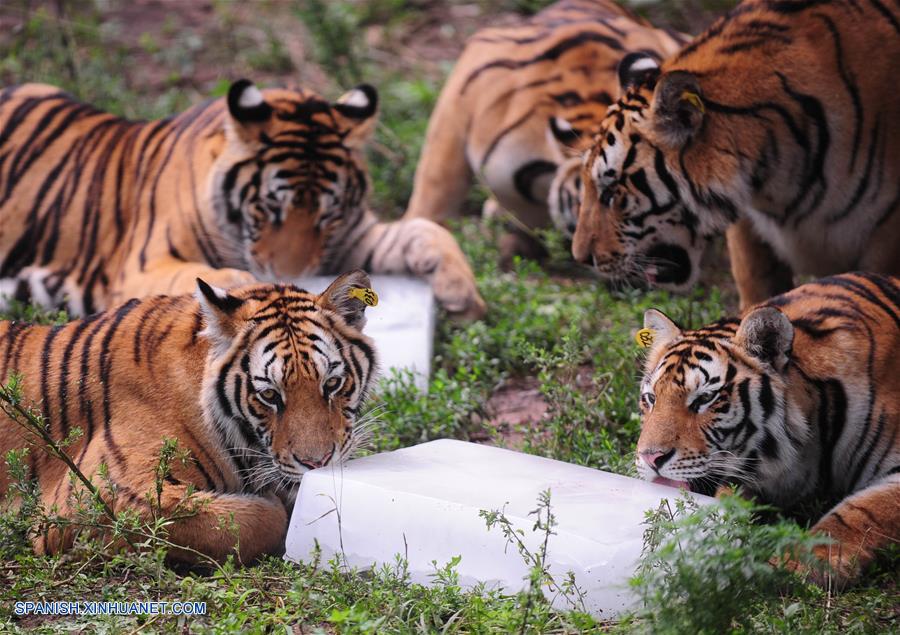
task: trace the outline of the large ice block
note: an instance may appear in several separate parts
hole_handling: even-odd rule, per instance
[[[367,310],[366,334],[374,339],[379,357],[382,371],[386,374],[391,369],[409,369],[415,374],[416,384],[423,390],[427,388],[432,355],[435,324],[435,302],[433,293],[429,285],[421,279],[403,276],[373,275],[370,280],[379,297],[379,305]],[[320,293],[334,280],[334,276],[316,276],[295,279],[293,283],[314,293]]]
[[[347,565],[362,568],[395,562],[395,554],[405,555],[414,582],[430,583],[434,560],[441,566],[461,555],[457,571],[464,586],[481,582],[513,592],[524,587],[528,569],[515,547],[508,546],[498,527],[489,531],[478,510],[503,510],[514,526],[525,531],[524,541],[534,553],[542,537],[532,531],[535,517],[530,515],[542,490],[550,489],[552,511],[558,523],[549,541],[548,558],[551,573],[560,581],[571,570],[580,589],[585,592],[584,607],[597,616],[612,617],[635,602],[627,586],[641,552],[644,512],[680,495],[677,489],[579,466],[492,447],[450,440],[442,440],[350,461],[344,466],[320,468],[304,475],[288,530],[286,558],[304,562],[318,543],[325,559],[342,553]],[[554,602],[561,609],[570,605],[560,596]],[[707,504],[715,499],[695,495],[696,500]]]

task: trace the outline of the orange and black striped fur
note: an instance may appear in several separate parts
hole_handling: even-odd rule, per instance
[[[190,293],[198,276],[223,287],[260,281],[289,281],[304,274],[327,274],[359,268],[376,273],[411,273],[428,279],[440,301],[449,311],[476,317],[485,311],[470,268],[454,238],[444,229],[423,219],[381,223],[365,205],[369,183],[362,149],[376,124],[377,92],[368,85],[358,86],[332,104],[307,90],[258,89],[246,79],[233,83],[226,98],[208,101],[170,118],[146,122],[128,121],[76,101],[53,86],[29,84],[0,90],[0,294],[66,308],[74,315],[85,315],[138,296]]]
[[[13,322],[0,322],[0,375],[21,374],[25,403],[33,403],[45,414],[52,437],[62,440],[77,427],[84,434],[65,450],[103,492],[108,489],[97,474],[104,463],[116,493],[108,502],[118,511],[132,509],[147,517],[156,501],[155,476],[164,439],[171,438],[191,454],[186,462],[172,461],[159,502],[163,516],[184,516],[184,498],[195,489],[187,504],[197,513],[176,521],[169,529],[168,540],[187,549],[170,553],[175,560],[195,561],[194,550],[221,561],[239,545],[239,558],[245,562],[283,549],[287,520],[301,476],[309,469],[342,461],[355,449],[362,431],[354,426],[375,374],[376,360],[372,343],[363,333],[365,304],[348,294],[349,289],[370,287],[368,278],[361,270],[342,275],[319,297],[290,285],[257,284],[226,291],[199,280],[196,296],[158,296],[137,300],[62,326],[39,326]],[[73,485],[64,463],[32,445],[28,455],[32,477],[37,479],[46,508],[56,505],[63,516],[70,514]],[[38,553],[56,553],[70,548],[75,537],[70,530],[55,529],[34,539]],[[0,454],[26,446],[26,433],[5,416],[0,422]],[[0,493],[8,490],[9,474],[0,469]],[[228,530],[233,518],[238,533]]]
[[[642,432],[637,447],[637,468],[644,478],[711,491],[724,484],[739,484],[764,501],[788,510],[819,499],[835,504],[813,529],[834,539],[834,544],[816,547],[816,554],[829,563],[840,580],[853,579],[872,560],[874,550],[900,541],[900,278],[858,273],[825,278],[799,287],[750,310],[742,320],[724,320],[697,330],[682,330],[656,309],[645,313],[645,327],[655,332],[641,387]]]
[[[585,194],[572,251],[577,260],[596,262],[600,272],[612,278],[635,277],[675,289],[690,288],[696,281],[705,238],[728,230],[732,267],[744,308],[792,287],[792,274],[829,275],[856,269],[900,274],[900,154],[900,92],[895,89],[897,62],[900,58],[900,6],[894,3],[841,0],[746,0],[660,66],[649,57],[628,57],[620,70],[622,97],[609,111],[596,143],[585,158]]]
[[[529,227],[545,227],[553,220],[562,232],[572,235],[577,206],[564,199],[570,188],[557,185],[554,198],[547,201],[556,172],[570,160],[569,147],[581,149],[581,138],[590,143],[591,133],[615,98],[617,62],[629,51],[641,51],[660,59],[676,52],[687,37],[657,29],[611,0],[562,0],[513,26],[482,29],[471,37],[443,89],[430,120],[426,141],[417,169],[408,216],[442,220],[459,212],[475,174],[484,182],[498,203]],[[581,178],[579,173],[564,170],[571,180]]]

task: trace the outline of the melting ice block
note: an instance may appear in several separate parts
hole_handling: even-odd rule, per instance
[[[390,369],[409,370],[414,373],[417,386],[423,390],[427,388],[432,355],[435,324],[435,300],[430,286],[420,279],[402,276],[372,275],[372,285],[379,297],[379,305],[366,310],[367,322],[364,332],[374,340],[382,371],[386,374]],[[294,284],[315,293],[321,293],[337,276],[315,276],[295,279]]]
[[[350,461],[344,466],[319,468],[304,475],[288,530],[286,559],[307,561],[317,542],[326,560],[341,552],[348,565],[361,568],[394,563],[396,554],[405,555],[414,582],[430,583],[434,560],[440,566],[461,555],[457,570],[461,583],[469,587],[481,582],[513,592],[524,587],[527,568],[515,547],[508,547],[498,527],[489,531],[478,510],[503,510],[509,521],[525,532],[524,541],[534,553],[542,537],[532,531],[535,518],[529,515],[543,490],[550,489],[552,510],[558,523],[548,545],[550,572],[560,581],[570,570],[584,595],[584,608],[596,615],[610,618],[636,602],[626,585],[641,554],[644,512],[680,495],[672,488],[579,466],[502,449],[451,440],[442,440]],[[564,598],[555,598],[558,609],[570,606]],[[694,495],[699,502],[710,503],[715,499]]]

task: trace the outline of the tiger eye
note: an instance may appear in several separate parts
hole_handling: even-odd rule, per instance
[[[278,395],[277,391],[271,388],[266,389],[258,392],[260,397],[264,400],[268,402],[274,402]]]
[[[325,387],[329,390],[336,390],[340,384],[340,378],[336,377],[332,377],[325,381]]]

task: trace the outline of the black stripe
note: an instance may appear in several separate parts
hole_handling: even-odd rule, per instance
[[[615,51],[624,50],[621,42],[616,38],[593,32],[580,32],[570,37],[561,40],[548,49],[526,60],[519,60],[501,59],[492,61],[482,65],[469,74],[460,90],[460,94],[464,94],[472,83],[482,74],[490,70],[501,68],[511,70],[517,70],[538,63],[556,60],[570,49],[579,47],[587,43],[594,42],[601,44]]]
[[[127,461],[124,454],[114,439],[112,432],[112,399],[111,395],[112,355],[111,345],[114,337],[121,323],[128,314],[140,304],[139,300],[134,298],[117,309],[114,313],[107,330],[101,342],[98,361],[100,382],[102,387],[104,439],[117,462],[118,466],[127,472]]]

